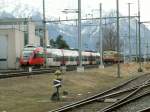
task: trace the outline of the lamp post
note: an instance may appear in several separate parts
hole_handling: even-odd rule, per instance
[[[119,46],[120,45],[119,40],[119,0],[116,0],[116,7],[117,11],[116,9],[117,19],[117,52],[120,53]],[[117,64],[117,77],[120,78],[120,56],[118,54],[118,58],[119,60]]]

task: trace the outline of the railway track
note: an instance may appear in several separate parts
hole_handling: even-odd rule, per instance
[[[121,99],[120,97],[118,101],[107,107],[97,112],[109,112],[116,111],[118,110],[118,111],[119,112],[120,110],[119,110],[118,109],[122,106],[126,104],[134,101],[149,94],[150,94],[150,83],[149,82],[147,83],[144,82],[143,84],[138,87],[134,90],[130,92],[128,92],[130,93],[125,95],[127,96],[123,96]],[[117,97],[119,96],[115,97],[115,99],[118,99]],[[123,112],[123,111],[122,109],[121,112]]]
[[[50,68],[44,68],[36,69],[32,69],[32,72],[30,72],[27,70],[7,70],[9,71],[6,70],[0,71],[0,79],[8,78],[17,77],[25,76],[34,75],[38,75],[46,73],[53,73],[57,70],[62,68],[60,67],[54,67]],[[66,69],[66,71],[71,71],[76,70],[77,67],[75,66],[67,66]],[[84,69],[95,68],[99,66],[96,65],[89,65],[84,67],[86,68]]]
[[[141,92],[144,87],[150,89],[150,81],[147,79],[150,79],[150,74],[145,74],[130,80],[118,86],[111,89],[105,91],[96,95],[90,97],[77,102],[71,103],[73,104],[66,105],[60,108],[54,110],[48,111],[51,112],[63,112],[75,110],[75,112],[78,112],[80,110],[84,111],[85,108],[87,109],[89,107],[93,108],[92,107],[88,105],[90,105],[94,103],[105,103],[109,101],[113,101],[111,103],[112,105],[109,103],[100,109],[98,105],[98,107],[94,107],[97,111],[108,112],[106,111],[110,112],[112,111],[111,109],[117,104],[121,104],[121,102],[125,101],[132,96],[135,98],[139,96],[140,95],[134,96],[134,94],[138,92],[139,93]],[[147,94],[149,93],[144,93]],[[85,105],[86,107],[87,105],[87,108],[86,108]],[[88,112],[87,110],[86,112]],[[111,106],[108,106],[109,105]]]
[[[33,75],[37,75],[45,73],[52,73],[56,71],[58,69],[48,69],[50,70],[47,69],[45,70],[35,70],[31,72],[23,71],[16,72],[10,73],[6,73],[0,74],[0,79],[8,78],[17,77],[26,76]]]
[[[150,112],[150,107],[146,107],[148,108],[145,108],[141,110],[137,111],[140,112]]]

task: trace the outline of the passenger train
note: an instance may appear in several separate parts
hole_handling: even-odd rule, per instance
[[[67,65],[65,66],[74,65],[79,65],[79,55],[78,51],[74,50],[59,49],[53,48],[47,48],[46,53],[44,53],[44,49],[41,47],[37,47],[29,46],[24,48],[22,54],[20,58],[20,65],[23,66],[43,66],[45,62],[45,54],[46,56],[47,61],[47,66],[60,66]],[[92,52],[82,51],[82,63],[83,65],[94,64],[98,64],[100,59],[100,54],[96,52]]]
[[[22,54],[20,57],[20,66],[24,67],[27,66],[43,66],[45,62],[45,55],[47,60],[46,59],[47,64],[45,65],[50,66],[61,66],[66,65],[64,66],[75,65],[79,65],[79,52],[76,50],[57,49],[55,48],[47,48],[46,52],[45,53],[43,47],[40,47],[28,46],[23,49]],[[84,51],[82,51],[82,64],[84,65],[88,65],[99,64],[100,62],[100,53],[96,52]],[[114,63],[118,62],[117,53],[118,52],[112,51],[104,51],[103,58],[104,63]]]

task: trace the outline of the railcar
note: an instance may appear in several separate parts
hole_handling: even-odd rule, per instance
[[[23,66],[43,66],[45,62],[45,60],[44,56],[46,55],[47,66],[60,66],[67,65],[65,66],[74,65],[79,65],[79,52],[75,50],[55,49],[57,48],[47,48],[47,50],[45,53],[42,47],[33,47],[29,46],[31,47],[25,47],[20,58],[20,65]],[[100,55],[99,53],[87,51],[82,51],[82,64],[84,65],[93,64],[97,64],[99,63]]]
[[[79,64],[78,59],[79,54],[78,51],[72,50],[63,50],[63,57],[64,65],[78,65]]]
[[[92,53],[91,52],[87,52],[83,51],[82,54],[82,64],[85,65],[91,64],[92,62],[91,63]]]
[[[96,52],[96,59],[95,57],[96,61],[96,64],[100,64],[100,60],[101,56],[100,58],[100,53]]]
[[[20,65],[23,66],[43,66],[45,60],[44,59],[44,51],[42,47],[37,47],[31,46],[33,47],[29,46],[31,47],[26,47],[24,48],[20,58]]]
[[[97,59],[96,61],[97,55],[95,52],[92,52],[91,55],[92,55],[91,58],[91,64],[96,64],[97,62],[96,63]]]
[[[109,63],[114,64],[120,62],[118,61],[122,62],[123,60],[121,54],[117,54],[119,53],[116,51],[104,51],[103,54],[103,59],[104,63],[108,64]]]
[[[65,64],[63,58],[63,51],[60,49],[51,48],[47,48],[47,66],[60,66]]]

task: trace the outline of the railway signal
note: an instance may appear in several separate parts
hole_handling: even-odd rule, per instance
[[[60,101],[58,100],[60,100],[59,89],[62,85],[61,83],[62,81],[62,77],[61,79],[62,72],[60,70],[56,70],[54,74],[55,76],[56,74],[56,79],[53,80],[53,84],[54,86],[52,87],[56,87],[56,92],[53,93],[51,99],[52,100]]]
[[[61,80],[55,79],[54,78],[53,83],[54,87],[61,87]]]

